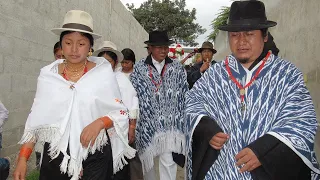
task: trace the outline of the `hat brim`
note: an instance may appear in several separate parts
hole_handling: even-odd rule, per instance
[[[99,49],[93,52],[93,56],[98,56],[98,54],[105,51],[109,51],[115,53],[117,57],[119,64],[123,59],[124,57],[122,53],[119,51],[113,49],[107,48],[101,48],[103,49]]]
[[[198,50],[200,54],[204,49],[208,49],[212,51],[214,55],[217,51],[217,50],[210,48],[199,48]]]
[[[272,27],[277,25],[277,23],[273,21],[267,21],[266,23],[262,24],[237,24],[225,25],[218,27],[219,30],[231,32],[250,31],[253,30],[258,30],[267,28]]]
[[[79,32],[86,33],[92,35],[92,36],[94,39],[98,39],[102,37],[103,36],[87,31],[78,29],[68,28],[55,28],[50,30],[55,34],[60,36],[61,33],[65,31],[70,31]]]
[[[174,43],[174,41],[172,40],[167,41],[169,42],[155,42],[145,41],[144,43],[148,45],[155,46],[159,46],[168,45],[168,46]]]

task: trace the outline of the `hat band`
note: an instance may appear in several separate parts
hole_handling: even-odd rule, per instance
[[[247,19],[233,20],[229,21],[228,25],[256,25],[262,23],[266,23],[267,21],[267,19],[265,18],[255,18],[253,19]]]
[[[87,26],[82,24],[72,23],[67,23],[69,24],[65,24],[61,27],[64,28],[77,29],[87,31],[92,33],[94,31],[89,27]]]

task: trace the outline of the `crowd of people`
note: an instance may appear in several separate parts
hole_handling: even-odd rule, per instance
[[[93,31],[93,19],[89,13],[78,10],[70,10],[65,16],[62,27],[51,29],[59,37],[59,41],[54,45],[53,52],[55,59],[52,63],[42,68],[39,74],[35,99],[25,125],[24,133],[19,143],[22,144],[13,175],[15,180],[26,179],[28,159],[34,150],[37,155],[37,165],[40,171],[40,180],[94,179],[99,180],[156,180],[158,175],[161,180],[176,180],[178,166],[185,168],[185,179],[190,180],[234,180],[238,179],[253,180],[286,180],[319,179],[320,170],[314,151],[314,139],[318,125],[314,106],[301,72],[291,63],[278,55],[279,52],[268,29],[278,24],[267,19],[263,2],[252,1],[234,1],[231,6],[228,23],[218,28],[223,31],[227,31],[231,54],[221,61],[216,61],[212,58],[217,51],[211,42],[205,41],[198,50],[200,56],[194,65],[184,67],[182,63],[168,57],[169,47],[173,42],[165,31],[156,30],[149,33],[149,39],[145,41],[148,56],[136,62],[135,53],[129,48],[118,50],[116,43],[106,40],[93,51],[94,41],[102,36]],[[6,179],[9,173],[9,158],[0,159],[0,179]],[[8,118],[8,112],[0,101],[0,140],[3,122]],[[159,158],[156,169],[155,158]]]

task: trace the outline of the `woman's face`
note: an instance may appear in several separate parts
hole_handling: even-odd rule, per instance
[[[63,36],[62,42],[62,46],[63,54],[66,60],[71,63],[79,63],[84,61],[87,59],[88,53],[91,47],[89,39],[78,32],[73,32]]]
[[[122,70],[122,71],[127,72],[129,72],[133,70],[133,62],[130,60],[125,60],[125,59],[121,62]]]
[[[115,65],[116,67],[117,62],[112,59],[109,55],[105,54],[104,53],[103,57],[110,62],[110,63],[112,67],[114,71],[115,69]]]

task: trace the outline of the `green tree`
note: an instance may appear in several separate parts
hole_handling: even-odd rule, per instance
[[[228,18],[230,9],[230,7],[224,6],[219,10],[219,13],[218,13],[216,18],[211,22],[211,25],[213,30],[208,37],[208,40],[213,40],[213,41],[215,40],[217,35],[218,35],[219,29],[218,31],[218,27],[222,25],[226,25],[227,23]]]
[[[185,0],[148,0],[141,4],[139,8],[135,8],[133,4],[127,4],[127,6],[130,11],[140,24],[144,27],[147,32],[154,30],[167,30],[170,37],[176,41],[187,46],[195,46],[199,44],[195,40],[198,36],[204,33],[207,29],[202,28],[199,24],[194,22],[196,19],[196,10],[194,7],[191,11],[185,8],[186,4]]]

